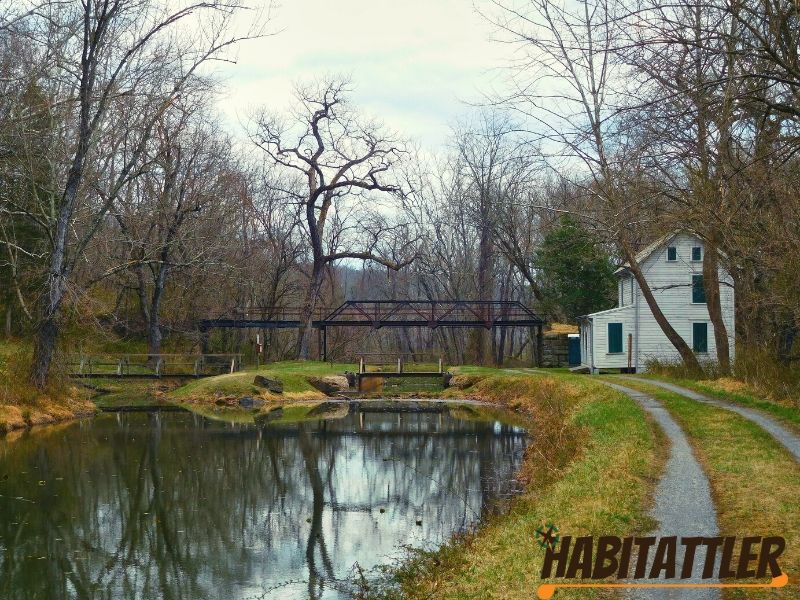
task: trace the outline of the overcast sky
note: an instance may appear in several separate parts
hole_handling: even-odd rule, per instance
[[[353,99],[359,107],[402,135],[416,139],[428,150],[436,150],[444,144],[452,124],[470,110],[465,102],[479,101],[482,93],[500,85],[503,75],[497,68],[503,64],[511,49],[490,40],[494,29],[475,11],[472,0],[284,0],[274,9],[271,27],[277,34],[267,38],[246,42],[239,48],[237,64],[225,67],[222,72],[227,81],[227,91],[220,106],[233,124],[244,119],[254,107],[265,105],[274,110],[283,111],[290,105],[293,84],[329,74],[349,74],[355,89]]]

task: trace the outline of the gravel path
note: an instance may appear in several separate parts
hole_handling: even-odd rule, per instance
[[[715,508],[712,500],[709,480],[695,457],[683,431],[662,405],[647,394],[611,382],[600,380],[604,383],[636,400],[653,418],[670,440],[670,449],[665,471],[656,489],[654,505],[649,515],[659,522],[658,530],[650,535],[688,537],[698,536],[709,537],[719,535]],[[711,588],[699,589],[664,588],[654,589],[632,590],[629,597],[648,599],[667,599],[716,600],[720,598],[719,590]],[[701,580],[700,576],[705,559],[705,551],[701,548],[695,558],[692,578],[681,582],[697,582],[710,583],[718,580]],[[678,545],[678,574],[682,566],[683,547]]]
[[[787,428],[774,419],[765,415],[759,411],[743,407],[704,395],[687,388],[663,381],[626,376],[622,376],[618,378],[650,384],[663,388],[690,399],[732,411],[757,424],[765,430],[788,450],[796,461],[800,462],[800,436]]]

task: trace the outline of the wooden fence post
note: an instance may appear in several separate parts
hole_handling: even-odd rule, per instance
[[[632,334],[630,333],[628,334],[627,355],[627,369],[630,374],[632,367]]]

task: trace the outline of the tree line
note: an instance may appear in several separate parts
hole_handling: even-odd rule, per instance
[[[737,337],[778,364],[791,365],[800,318],[800,272],[794,259],[800,249],[800,200],[797,195],[800,82],[798,5],[790,0],[704,1],[606,0],[565,2],[492,0],[476,5],[501,41],[515,46],[514,61],[502,66],[505,85],[453,129],[448,144],[433,156],[354,106],[348,79],[329,75],[298,84],[291,112],[266,106],[248,116],[241,136],[222,128],[216,106],[222,86],[212,67],[250,37],[264,35],[264,24],[242,32],[236,25],[249,6],[228,2],[159,3],[154,0],[88,0],[82,3],[46,2],[23,4],[0,1],[0,299],[5,315],[5,335],[33,335],[32,381],[44,388],[60,349],[71,349],[85,331],[103,331],[120,338],[146,340],[148,353],[199,344],[198,320],[248,310],[269,318],[293,309],[301,324],[298,332],[258,331],[262,358],[311,358],[316,346],[310,322],[345,299],[502,299],[523,301],[552,320],[566,321],[615,304],[614,267],[627,263],[663,331],[692,370],[705,368],[663,315],[636,259],[638,249],[676,228],[689,230],[704,239],[704,285],[723,374],[732,368],[719,300],[718,262],[732,273],[737,289]],[[357,350],[406,351],[435,347],[453,361],[495,363],[524,358],[533,350],[527,331],[439,331],[334,332],[328,343],[334,356],[346,357]],[[254,332],[222,332],[211,342],[227,349],[253,349]]]

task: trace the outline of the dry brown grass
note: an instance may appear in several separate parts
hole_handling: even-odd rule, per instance
[[[29,382],[28,377],[30,370],[30,352],[24,345],[4,343],[0,352],[0,433],[41,425],[51,424],[95,413],[97,408],[89,399],[89,392],[70,383],[64,373],[59,370],[58,363],[54,367],[50,385],[46,390],[39,390]]]
[[[579,327],[576,325],[555,322],[551,323],[549,329],[544,333],[563,334],[574,334],[579,333]]]

